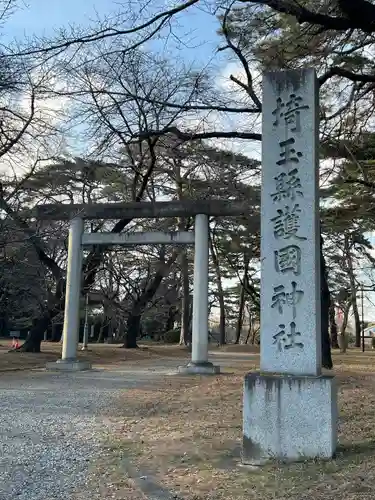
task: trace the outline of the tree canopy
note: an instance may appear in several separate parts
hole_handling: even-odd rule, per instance
[[[331,289],[325,307],[353,310],[358,338],[359,321],[356,293],[363,282],[372,287],[373,256],[370,235],[374,228],[373,192],[375,187],[373,114],[375,75],[373,64],[375,6],[372,1],[327,0],[240,0],[234,1],[190,0],[166,7],[164,2],[117,3],[112,15],[83,26],[62,26],[52,34],[30,37],[3,44],[0,60],[0,156],[2,164],[0,202],[6,235],[11,226],[20,238],[19,244],[4,238],[2,315],[12,321],[12,301],[25,288],[22,277],[32,276],[37,291],[25,309],[33,322],[25,350],[38,350],[43,334],[63,311],[65,288],[67,227],[63,222],[42,223],[27,215],[27,210],[40,203],[86,203],[220,198],[247,201],[252,217],[210,220],[210,300],[218,319],[221,341],[225,342],[225,330],[233,327],[239,340],[244,321],[259,321],[259,240],[261,115],[262,111],[261,73],[266,70],[315,67],[320,85],[321,220],[325,266],[322,271]],[[82,294],[93,291],[101,294],[102,315],[128,346],[135,346],[145,324],[160,324],[165,331],[180,323],[184,332],[181,341],[188,341],[192,280],[191,250],[144,247],[123,251],[93,248],[85,254]],[[193,227],[189,217],[174,220],[136,221],[125,217],[116,221],[89,221],[86,228],[93,231],[173,230]],[[179,24],[192,12],[210,20],[217,29],[209,41],[211,57],[206,62],[196,56],[203,45],[202,33],[195,47],[190,33],[182,33]],[[16,2],[1,2],[3,31]],[[364,278],[362,268],[370,269]]]

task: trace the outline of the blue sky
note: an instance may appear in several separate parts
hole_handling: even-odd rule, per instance
[[[6,34],[21,37],[25,34],[29,36],[33,34],[44,35],[48,35],[52,34],[54,29],[74,23],[74,24],[87,25],[96,17],[96,12],[101,16],[118,10],[118,6],[115,1],[107,0],[30,0],[24,4],[20,4],[20,8],[14,13],[9,21],[7,21]]]
[[[3,30],[3,39],[7,40],[15,38],[21,39],[25,36],[31,36],[35,34],[41,36],[47,36],[52,35],[56,29],[74,24],[84,27],[89,27],[98,17],[102,18],[115,14],[119,11],[127,11],[127,2],[125,1],[121,10],[121,0],[22,0],[19,7],[7,22]],[[178,25],[174,30],[175,36],[189,40],[189,47],[180,52],[184,58],[201,62],[209,61],[216,48],[220,38],[215,34],[219,24],[214,17],[196,6],[178,15]],[[158,12],[165,6],[172,3],[165,0],[152,0],[153,11]]]
[[[19,40],[33,35],[44,36],[52,36],[55,30],[64,27],[68,28],[72,24],[87,27],[94,23],[96,18],[115,14],[121,8],[121,0],[23,0],[30,5],[22,5],[7,21],[2,31],[2,38],[5,43],[15,38]],[[200,65],[209,63],[215,53],[217,47],[220,43],[220,39],[216,34],[219,25],[215,17],[195,7],[185,12],[178,17],[178,25],[174,30],[176,36],[189,41],[187,48],[177,50],[176,45],[172,39],[169,48],[188,62],[194,61]],[[375,294],[368,294],[367,298],[371,301],[365,299],[366,316],[375,320]],[[164,5],[173,4],[165,0],[151,0],[155,10]],[[218,68],[225,66],[228,61],[224,53],[217,57]],[[159,47],[155,44],[153,48],[162,48],[161,43]],[[124,2],[125,7],[128,2]]]

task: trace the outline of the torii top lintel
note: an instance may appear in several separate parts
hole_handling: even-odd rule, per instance
[[[239,200],[224,200],[213,199],[209,200],[193,200],[148,202],[116,203],[92,204],[49,204],[36,206],[33,211],[36,218],[42,220],[70,220],[77,217],[90,220],[99,219],[151,218],[187,217],[202,214],[214,216],[247,216],[251,215],[251,205]]]

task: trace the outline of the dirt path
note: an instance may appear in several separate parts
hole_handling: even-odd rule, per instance
[[[111,432],[108,422],[108,415],[115,412],[117,400],[129,390],[140,388],[152,390],[156,381],[163,378],[176,365],[176,361],[159,360],[133,366],[126,364],[103,368],[81,373],[57,374],[41,370],[3,374],[0,378],[1,410],[0,447],[0,500],[18,499],[23,500],[46,500],[126,498],[140,498],[134,488],[122,486],[119,492],[108,478],[105,471],[98,472],[94,464],[106,455],[102,442]]]
[[[232,353],[213,351],[210,357],[226,374],[216,377],[183,377],[174,375],[177,366],[188,361],[182,357],[151,357],[137,360],[121,359],[96,364],[94,370],[80,373],[60,374],[36,370],[0,374],[1,419],[0,434],[0,500],[18,499],[25,500],[179,500],[183,499],[196,500],[269,500],[332,500],[344,495],[347,500],[372,500],[375,496],[374,422],[375,416],[375,352],[364,353],[354,350],[342,355],[334,352],[335,372],[338,378],[340,411],[339,434],[340,446],[336,459],[328,462],[309,462],[287,466],[272,466],[253,471],[239,467],[242,430],[242,386],[244,372],[258,368],[259,356],[253,353]]]
[[[188,363],[186,357],[160,357],[132,360],[115,359],[110,365],[107,360],[103,363],[96,364],[94,370],[78,373],[52,373],[40,369],[0,373],[1,416],[0,439],[0,500],[17,498],[21,500],[112,499],[137,500],[141,497],[137,487],[141,486],[148,499],[166,499],[171,495],[140,470],[132,469],[132,464],[123,456],[124,473],[121,481],[115,482],[110,472],[112,450],[110,446],[105,450],[105,443],[113,442],[112,436],[111,417],[116,417],[117,406],[129,397],[129,404],[137,403],[134,394],[138,389],[151,394],[169,386],[178,365]],[[236,355],[212,353],[211,359],[214,363],[229,367],[235,363]],[[126,475],[132,478],[128,481],[123,481]]]

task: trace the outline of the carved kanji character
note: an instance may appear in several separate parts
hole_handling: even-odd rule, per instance
[[[276,162],[278,166],[286,165],[292,163],[299,163],[299,158],[304,155],[300,152],[296,152],[295,148],[291,146],[296,143],[294,138],[290,138],[280,142],[279,145],[283,150],[280,154],[281,159]]]
[[[303,105],[303,98],[293,93],[289,95],[289,99],[285,104],[281,98],[282,97],[277,98],[276,103],[276,109],[271,113],[275,116],[275,120],[272,125],[277,127],[282,119],[286,125],[292,125],[291,131],[295,132],[299,132],[301,129],[301,111],[306,109],[310,109],[308,105]]]
[[[279,238],[288,239],[293,237],[300,240],[305,240],[305,237],[299,237],[297,233],[300,227],[299,216],[301,209],[299,208],[299,204],[295,204],[291,210],[289,206],[285,206],[284,209],[278,209],[277,211],[278,215],[270,220],[274,223],[274,234],[275,238]]]
[[[301,332],[296,331],[296,326],[295,322],[290,322],[290,333],[286,333],[285,324],[280,324],[278,333],[272,336],[274,340],[273,344],[277,344],[279,351],[286,350],[293,348],[299,348],[303,350],[304,344],[298,340],[301,336]]]
[[[301,271],[301,250],[299,246],[293,245],[289,245],[274,252],[275,258],[275,268],[277,272],[284,274],[290,271],[296,275],[300,275]]]
[[[283,306],[287,305],[292,307],[293,319],[297,318],[296,317],[296,306],[302,298],[305,293],[301,290],[297,290],[297,282],[291,282],[292,288],[291,292],[285,292],[285,288],[284,285],[280,285],[274,288],[274,294],[272,297],[272,308],[277,307],[280,314],[284,313],[283,312]]]
[[[285,288],[282,284],[278,286],[274,287],[274,294],[272,297],[272,302],[271,307],[273,308],[277,307],[280,314],[284,313],[283,312],[283,305],[285,305],[286,301],[286,297]]]
[[[275,120],[273,123],[274,128],[280,124],[280,120],[284,117],[284,112],[285,104],[282,99],[281,97],[278,97],[276,101],[276,107],[274,111],[271,113],[275,116]]]
[[[297,177],[298,171],[296,168],[287,173],[282,172],[274,178],[276,182],[276,192],[271,194],[271,196],[274,202],[279,201],[286,198],[289,198],[294,201],[297,195],[303,197],[303,192],[298,188],[302,188],[301,183],[299,177]]]
[[[309,105],[302,105],[303,100],[302,97],[296,95],[295,93],[290,94],[290,99],[286,103],[284,115],[285,121],[287,125],[292,125],[291,131],[295,132],[299,132],[301,129],[301,117],[300,112],[305,109],[309,109]]]

